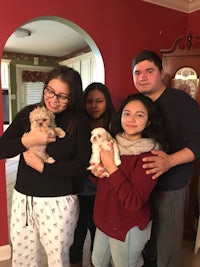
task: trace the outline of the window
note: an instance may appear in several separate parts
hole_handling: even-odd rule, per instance
[[[34,104],[40,102],[42,98],[42,95],[44,84],[43,82],[33,82],[35,83],[29,82],[25,82],[24,84],[25,92],[25,96],[26,102],[25,100],[26,105]]]

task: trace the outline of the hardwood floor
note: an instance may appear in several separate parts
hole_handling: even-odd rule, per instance
[[[184,241],[183,244],[183,260],[182,267],[199,267],[200,265],[200,252],[199,250],[198,254],[194,255],[194,242],[188,241]],[[87,238],[84,248],[84,254],[83,267],[91,267],[90,262],[90,258],[88,253],[89,249],[89,239]],[[9,261],[0,261],[0,267],[11,267],[11,260],[7,260]],[[46,261],[44,259],[44,263],[43,267],[47,267]],[[137,266],[140,267],[141,265],[141,264]]]
[[[16,158],[8,159],[6,162],[6,173],[7,193],[8,213],[8,223],[10,220],[10,208],[11,204],[12,192],[14,185],[16,177],[16,173],[18,164],[18,157],[14,157]],[[182,250],[183,254],[182,267],[200,267],[200,248],[197,254],[194,254],[194,248],[195,244],[194,241],[188,241],[184,240]],[[90,255],[89,251],[90,243],[89,235],[88,235],[85,242],[84,249],[83,267],[90,267]],[[11,260],[7,260],[9,261],[0,261],[0,267],[11,267]],[[47,267],[47,264],[44,255],[44,263],[43,267]],[[139,263],[138,267],[140,267],[142,263]]]
[[[197,254],[194,254],[194,248],[195,244],[194,241],[188,241],[184,240],[183,245],[183,249],[182,247],[183,254],[182,267],[200,267],[200,249]]]

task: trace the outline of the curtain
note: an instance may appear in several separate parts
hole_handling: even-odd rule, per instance
[[[49,73],[49,72],[33,71],[22,71],[22,82],[43,82],[43,83],[45,82],[47,77]]]

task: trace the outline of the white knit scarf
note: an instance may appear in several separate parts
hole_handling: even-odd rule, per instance
[[[153,140],[154,139],[146,138],[142,138],[135,141],[127,139],[124,135],[123,133],[120,133],[116,135],[116,138],[119,149],[120,155],[138,155],[142,153],[151,151],[152,150],[160,149],[160,145]]]

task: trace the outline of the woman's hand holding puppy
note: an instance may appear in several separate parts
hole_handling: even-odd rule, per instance
[[[113,145],[111,142],[111,148],[109,151],[104,149],[101,147],[100,155],[101,159],[101,163],[100,164],[96,164],[91,171],[93,174],[94,175],[100,178],[104,178],[109,176],[111,174],[117,170],[118,170],[118,168],[115,163],[114,158],[114,152]]]
[[[90,164],[94,167],[91,169],[91,173],[95,176],[99,178],[103,178],[108,177],[108,173],[101,163],[99,164]]]
[[[43,172],[44,167],[44,163],[40,157],[35,154],[32,150],[28,150],[23,153],[23,155],[24,159],[27,165],[33,168],[37,171],[41,173]]]
[[[21,141],[22,143],[27,149],[33,146],[38,145],[45,145],[49,143],[54,142],[56,141],[56,137],[55,134],[52,133],[50,134],[43,132],[42,132],[37,129],[36,129],[34,130],[33,130],[28,133],[26,133],[22,136]]]
[[[104,149],[101,147],[100,155],[102,164],[109,174],[111,174],[117,170],[118,170],[118,168],[115,163],[114,158],[114,154],[113,143],[110,144],[111,149],[109,151]]]

